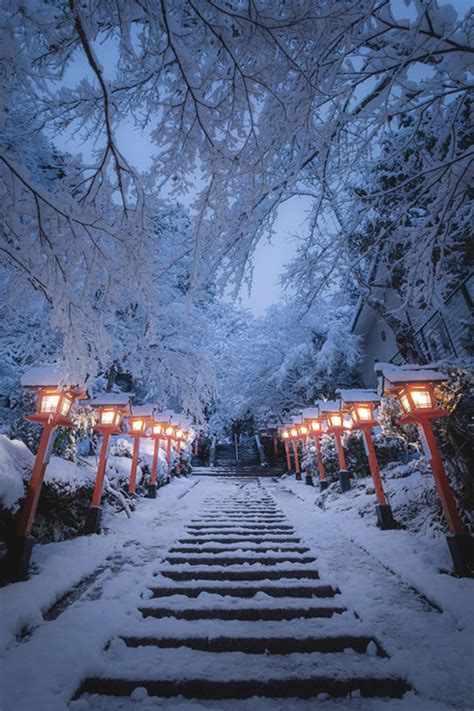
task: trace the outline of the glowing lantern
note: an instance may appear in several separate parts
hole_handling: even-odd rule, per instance
[[[319,409],[321,414],[325,416],[327,423],[327,432],[333,435],[335,439],[337,449],[339,469],[338,475],[341,491],[346,493],[350,488],[350,480],[343,449],[341,435],[345,428],[344,423],[344,416],[340,409],[340,400],[336,401],[319,401]]]
[[[368,390],[348,389],[339,391],[344,409],[349,411],[352,419],[353,427],[361,431],[364,440],[367,457],[377,499],[376,514],[379,527],[385,531],[396,527],[391,508],[387,501],[384,490],[371,433],[372,427],[378,425],[375,414],[375,408],[380,404],[380,399],[375,390]]]
[[[432,369],[406,365],[398,367],[391,364],[377,363],[374,368],[379,377],[379,391],[381,395],[397,395],[405,414],[400,419],[401,424],[410,423],[417,423],[424,449],[430,463],[444,514],[452,535],[447,538],[448,544],[456,572],[462,575],[467,574],[474,569],[474,542],[463,526],[453,494],[444,467],[432,429],[431,420],[438,417],[447,415],[444,409],[436,405],[435,386],[448,380],[446,376]]]
[[[142,436],[146,436],[146,431],[149,424],[153,423],[154,405],[143,405],[141,406],[132,406],[132,413],[128,418],[131,434],[134,440],[133,445],[132,461],[129,485],[129,495],[135,495],[138,462],[139,454],[140,440]]]
[[[54,442],[54,434],[57,427],[71,427],[73,423],[68,416],[75,400],[87,397],[85,390],[74,383],[56,366],[31,368],[22,378],[22,385],[37,393],[36,412],[25,419],[41,424],[43,428],[28,487],[27,495],[22,507],[17,533],[9,543],[5,561],[6,578],[13,581],[26,579],[33,546],[31,531],[36,513],[44,476]]]
[[[94,490],[91,503],[88,510],[83,530],[84,534],[100,533],[100,529],[102,508],[101,503],[109,443],[112,434],[119,434],[122,417],[130,413],[130,394],[124,394],[104,393],[91,400],[90,405],[98,410],[98,423],[94,428],[102,434],[102,442]]]

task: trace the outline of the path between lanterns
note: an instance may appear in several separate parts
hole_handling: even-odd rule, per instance
[[[201,471],[173,498],[171,485],[162,501],[141,501],[135,519],[124,521],[106,536],[88,538],[91,544],[113,540],[109,554],[88,580],[69,591],[23,639],[10,646],[2,663],[3,711],[54,711],[67,708],[96,710],[176,708],[197,709],[313,709],[316,702],[329,709],[437,711],[468,708],[471,691],[466,673],[470,642],[448,614],[442,614],[346,536],[342,526],[273,479],[226,469],[215,472]],[[17,590],[35,592],[35,576]],[[77,546],[69,543],[72,557]]]

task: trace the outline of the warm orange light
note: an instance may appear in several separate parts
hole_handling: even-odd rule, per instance
[[[315,420],[311,422],[311,427],[312,431],[320,431],[321,429],[321,425],[320,421],[316,420]]]
[[[40,409],[40,413],[56,413],[58,406],[60,398],[60,394],[45,394],[41,396]]]
[[[283,430],[281,434],[283,439],[288,439],[290,435],[289,434],[288,430]]]
[[[298,433],[297,429],[293,428],[292,430],[291,428],[291,436],[293,437],[297,437],[298,435]]]
[[[415,389],[411,391],[411,395],[413,403],[415,408],[419,408],[423,409],[432,408],[433,406],[430,390],[426,389]]]
[[[308,433],[308,429],[307,426],[303,425],[299,426],[300,434],[305,435]]]
[[[113,410],[103,410],[100,415],[100,424],[103,425],[111,425],[115,424],[115,411]]]
[[[182,439],[183,434],[182,430],[179,430],[179,428],[176,432],[176,438],[180,439],[181,437]]]
[[[172,436],[174,430],[172,426],[168,426],[165,432],[167,436]]]
[[[343,425],[343,418],[342,414],[336,413],[332,413],[328,415],[329,422],[332,427],[342,427]]]
[[[410,402],[406,394],[404,394],[400,396],[400,401],[404,411],[407,413],[410,412],[411,408]]]
[[[153,428],[153,433],[154,435],[158,435],[162,433],[163,429],[163,426],[160,424],[154,424],[152,430]]]
[[[137,420],[132,420],[131,427],[132,427],[132,431],[138,432],[143,431],[144,427],[144,421],[140,419],[135,419]]]
[[[362,421],[369,421],[373,419],[372,412],[371,408],[366,406],[357,406],[356,410],[357,412],[357,418]]]

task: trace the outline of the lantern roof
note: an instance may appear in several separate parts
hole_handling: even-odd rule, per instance
[[[391,363],[375,363],[374,369],[379,378],[379,394],[383,395],[386,389],[390,392],[390,386],[398,386],[410,383],[416,384],[426,384],[444,382],[448,380],[449,377],[435,369],[424,366],[419,366],[411,364],[397,366]]]
[[[340,399],[336,400],[332,400],[324,401],[320,400],[318,403],[320,412],[328,413],[331,412],[336,412],[340,411],[341,403]]]
[[[302,416],[293,416],[291,419],[291,421],[292,425],[299,424],[303,424],[303,420]]]
[[[169,410],[165,410],[163,411],[155,412],[154,415],[154,419],[156,423],[166,424],[170,423],[172,415],[173,415],[173,411]]]
[[[32,367],[21,377],[21,383],[23,387],[36,389],[44,387],[52,387],[64,389],[76,389],[85,390],[85,386],[81,379],[73,376],[62,366],[55,364],[55,365]]]
[[[131,393],[99,393],[98,395],[92,398],[89,402],[90,405],[100,407],[117,407],[128,408],[130,404]]]
[[[380,397],[375,389],[342,389],[337,391],[345,404],[350,404],[357,403],[362,404],[367,403],[378,404],[380,401]]]
[[[319,408],[317,407],[309,407],[302,410],[302,416],[303,420],[308,420],[315,419],[319,417]]]
[[[154,414],[154,404],[146,404],[144,405],[132,405],[131,417],[153,418]]]

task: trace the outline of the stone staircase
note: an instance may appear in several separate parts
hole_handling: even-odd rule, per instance
[[[247,437],[242,439],[238,446],[238,450],[239,460],[236,459],[235,444],[225,443],[218,443],[216,447],[216,466],[221,467],[254,467],[259,464],[258,452],[254,438]]]
[[[108,645],[101,670],[82,681],[75,698],[87,697],[89,708],[106,708],[106,697],[145,694],[166,698],[178,697],[196,700],[219,700],[223,702],[254,697],[292,699],[291,708],[296,708],[300,699],[354,696],[400,698],[409,688],[407,682],[398,676],[381,644],[355,615],[339,590],[319,578],[316,554],[304,544],[258,478],[227,476],[228,496],[209,495],[182,535],[169,550],[138,610],[141,619],[131,618],[128,628]],[[273,708],[268,700],[261,708]]]

